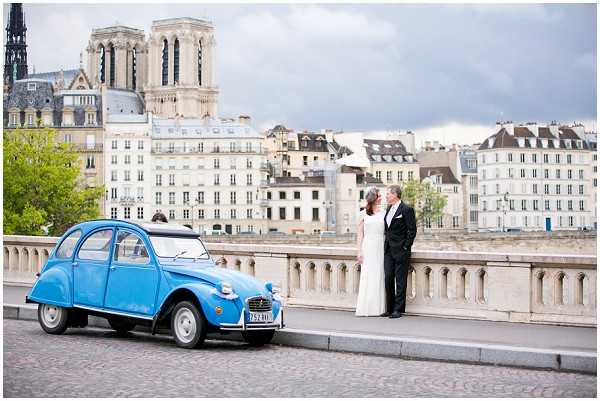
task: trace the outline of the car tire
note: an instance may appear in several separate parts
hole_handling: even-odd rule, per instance
[[[252,346],[262,346],[266,344],[270,343],[274,335],[275,330],[259,330],[255,331],[243,331],[241,334],[245,341]]]
[[[198,348],[203,344],[206,337],[207,329],[207,324],[202,313],[195,304],[189,301],[180,301],[175,307],[171,315],[171,331],[176,342],[179,347],[191,349]]]
[[[113,318],[108,318],[108,322],[111,328],[116,331],[120,335],[125,335],[135,327],[135,323],[122,318],[112,317]]]
[[[61,334],[65,332],[68,326],[69,310],[65,308],[54,305],[42,304],[41,302],[38,306],[38,321],[43,330],[49,334]]]

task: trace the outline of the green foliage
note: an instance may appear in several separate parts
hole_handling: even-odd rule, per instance
[[[78,153],[68,144],[56,143],[56,130],[44,128],[45,129],[17,129],[4,131],[3,146],[4,157],[3,162],[4,207],[3,211],[4,225],[3,234],[42,235],[46,226],[49,235],[61,235],[68,227],[85,220],[98,218],[100,214],[98,202],[104,192],[104,188],[85,188],[79,178],[79,168]]]
[[[417,222],[423,227],[426,219],[428,218],[433,221],[443,215],[443,211],[447,201],[447,196],[437,192],[430,182],[424,181],[409,180],[402,185],[402,199],[414,207]]]

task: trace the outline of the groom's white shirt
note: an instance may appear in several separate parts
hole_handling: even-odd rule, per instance
[[[387,226],[389,227],[391,224],[393,218],[401,202],[401,199],[394,204],[392,206],[389,212],[386,217]]]

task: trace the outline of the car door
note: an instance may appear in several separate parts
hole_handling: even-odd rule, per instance
[[[105,302],[105,308],[117,311],[141,315],[152,316],[156,307],[155,303],[159,280],[159,272],[149,255],[148,247],[141,235],[132,230],[122,228],[118,228],[111,263],[109,269],[108,281]]]
[[[114,230],[111,228],[100,228],[90,233],[81,243],[73,262],[74,300],[74,304],[95,307],[102,307],[103,303],[106,286],[110,256],[111,247]]]

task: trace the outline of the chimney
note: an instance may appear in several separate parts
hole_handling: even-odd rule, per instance
[[[577,134],[580,139],[584,139],[585,136],[584,127],[582,124],[576,124],[572,127],[571,127],[573,131]]]
[[[548,127],[550,130],[551,134],[557,138],[559,138],[559,127],[556,121],[552,121],[552,122]]]
[[[334,142],[333,141],[333,130],[329,129],[325,129],[324,132],[325,137],[327,142],[330,143]]]
[[[527,128],[532,132],[535,137],[538,137],[539,135],[539,131],[537,122],[528,122],[527,124]]]
[[[508,121],[504,123],[503,126],[509,134],[509,135],[514,136],[514,124],[512,121]]]
[[[440,146],[439,141],[434,141],[433,144],[434,149],[437,150],[438,150]]]
[[[245,115],[241,115],[238,117],[238,121],[239,123],[249,125],[250,123],[251,118],[249,116]]]

